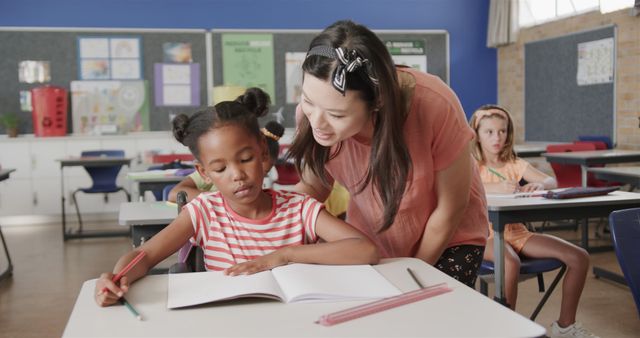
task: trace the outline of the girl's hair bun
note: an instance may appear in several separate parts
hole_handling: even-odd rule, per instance
[[[179,114],[174,118],[172,122],[173,126],[173,134],[176,140],[182,144],[184,144],[184,140],[188,134],[187,129],[189,125],[190,119],[186,114]]]
[[[284,133],[284,127],[279,123],[275,121],[270,121],[265,125],[265,129],[274,135],[278,137],[282,137]]]
[[[270,103],[270,98],[268,94],[261,89],[256,87],[252,87],[247,89],[244,94],[239,96],[235,101],[242,104],[253,114],[257,117],[262,117],[267,114]]]

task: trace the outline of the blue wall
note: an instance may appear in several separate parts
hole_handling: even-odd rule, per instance
[[[0,0],[0,26],[67,27],[178,28],[191,28],[320,29],[339,19],[351,19],[374,29],[444,29],[450,33],[450,67],[451,85],[460,98],[468,116],[478,105],[497,102],[496,51],[485,47],[489,0],[101,0]],[[11,46],[0,46],[3,50]]]

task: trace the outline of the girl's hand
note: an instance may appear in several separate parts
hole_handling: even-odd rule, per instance
[[[544,190],[544,185],[541,183],[529,183],[519,189],[523,192],[531,192],[539,190]]]
[[[119,282],[119,286],[112,282],[113,274],[111,273],[103,273],[100,277],[96,282],[95,291],[95,299],[97,304],[101,306],[107,306],[112,305],[118,301],[128,290],[129,286],[126,276],[121,278]],[[103,291],[104,288],[107,291]]]
[[[289,262],[284,249],[280,249],[273,252],[250,261],[237,264],[225,270],[224,273],[231,276],[252,274],[263,271],[272,269],[278,266],[284,265]]]

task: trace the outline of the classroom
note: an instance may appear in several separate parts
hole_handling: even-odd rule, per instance
[[[298,0],[14,1],[0,1],[0,258],[0,337],[187,337],[191,336],[438,337],[637,337],[640,330],[640,252],[638,248],[640,209],[640,0]],[[178,273],[186,259],[192,271],[217,270],[224,258],[211,258],[215,249],[232,255],[250,243],[239,237],[228,246],[211,249],[210,234],[239,220],[279,219],[278,208],[299,204],[300,243],[335,249],[317,258],[279,262],[266,250],[235,262],[258,260],[268,270],[246,276],[224,276],[206,272]],[[191,151],[186,132],[195,120],[226,109],[236,109],[257,122],[255,139],[231,134],[219,153],[228,154],[237,143],[259,146],[255,157],[263,160],[257,189],[243,185],[230,196],[223,177],[217,163]],[[372,30],[376,46],[364,43],[360,50],[312,45],[331,24],[351,25],[345,19]],[[165,256],[170,238],[165,228],[203,221],[198,205],[208,199],[229,214],[204,226],[193,224],[189,242],[172,243]],[[253,298],[282,291],[260,289],[267,273],[282,290],[304,285],[329,294],[298,302],[278,294],[279,301]],[[472,286],[442,264],[458,250],[469,250]],[[269,199],[270,215],[256,206],[254,211],[237,207],[250,192]],[[223,135],[214,124],[225,123],[251,136],[253,122],[221,122],[208,118],[213,127],[199,135]],[[122,276],[137,280],[120,300],[110,299]],[[324,171],[303,182],[296,166],[314,169],[320,163]],[[517,248],[511,228],[518,223],[529,237]],[[318,59],[338,64],[322,80],[322,68],[308,61]],[[232,168],[252,165],[245,146]],[[404,150],[388,164],[375,162],[374,156]],[[398,191],[398,177],[426,185]],[[527,168],[517,175],[503,168],[516,159]],[[393,81],[374,62],[390,58]],[[500,153],[493,153],[481,141],[501,139]],[[388,103],[406,113],[382,119]],[[385,232],[368,231],[369,220],[390,226]],[[444,239],[437,220],[456,225]],[[469,181],[457,179],[467,161],[472,168]],[[264,109],[245,97],[268,97]],[[479,241],[470,224],[484,223]],[[469,149],[471,160],[452,156]],[[305,202],[275,202],[285,198],[303,198]],[[376,191],[387,186],[396,190],[378,196]],[[424,176],[412,174],[413,168],[425,168]],[[497,128],[494,136],[485,136],[486,128]],[[383,100],[392,91],[402,98]],[[399,118],[403,124],[381,125]],[[334,175],[327,184],[320,175]],[[287,245],[270,239],[279,248]]]

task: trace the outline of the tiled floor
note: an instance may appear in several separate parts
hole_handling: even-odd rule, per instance
[[[100,272],[111,270],[117,258],[131,247],[129,238],[112,238],[71,240],[63,243],[59,224],[58,225],[16,226],[3,228],[14,261],[15,269],[12,278],[0,282],[0,337],[61,337],[82,282],[98,276]],[[578,318],[592,331],[602,337],[628,338],[640,336],[640,319],[628,288],[594,278],[590,272],[579,308]],[[518,311],[528,317],[540,297],[534,278],[520,284]],[[537,318],[537,322],[546,327],[557,317],[561,292],[560,285]],[[620,271],[613,252],[592,254],[592,264]],[[561,236],[578,238],[578,233],[571,231],[562,231]],[[545,279],[549,282],[553,277],[549,275]],[[4,267],[5,262],[0,260],[0,266]]]

